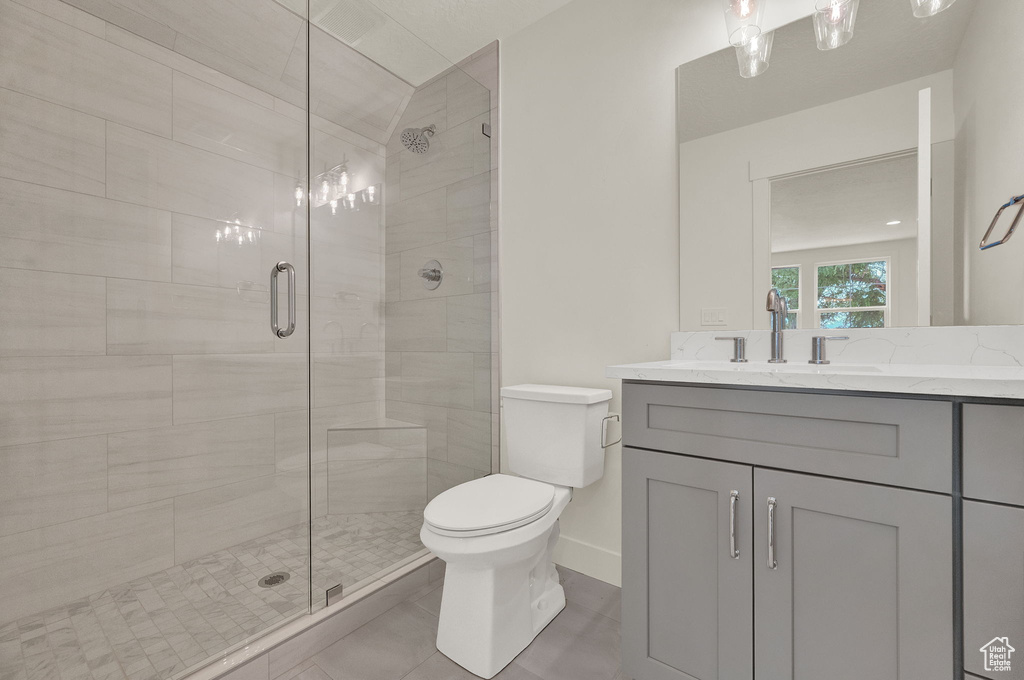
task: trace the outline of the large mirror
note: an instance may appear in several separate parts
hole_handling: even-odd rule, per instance
[[[925,19],[915,18],[907,0],[860,0],[853,39],[839,49],[818,50],[811,16],[775,30],[769,69],[754,78],[741,78],[733,47],[682,65],[677,70],[677,110],[680,174],[681,323],[684,330],[766,327],[765,296],[775,286],[790,302],[789,327],[826,328],[1024,324],[1024,235],[983,252],[978,245],[1000,207],[1024,191],[1024,44],[1014,33],[1024,20],[1022,0],[960,0],[941,13]],[[999,240],[1017,215],[1017,205],[1004,211],[990,241]]]

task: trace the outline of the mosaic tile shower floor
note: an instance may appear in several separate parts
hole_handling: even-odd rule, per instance
[[[308,562],[309,536],[305,525],[299,525],[171,568],[55,608],[0,626],[0,680],[153,680],[170,678],[275,625],[309,610]],[[423,549],[418,536],[422,520],[422,511],[329,516],[316,519],[313,524],[314,608],[322,606],[326,589],[342,583],[347,591],[365,584]],[[258,587],[260,578],[277,571],[290,572],[290,579],[272,588]]]

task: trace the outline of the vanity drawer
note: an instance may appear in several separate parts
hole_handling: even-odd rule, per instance
[[[947,493],[952,489],[952,403],[937,401],[773,392],[626,383],[623,387],[623,421],[624,445],[629,446]]]
[[[964,497],[1024,506],[1024,408],[1016,406],[965,404],[963,414]]]

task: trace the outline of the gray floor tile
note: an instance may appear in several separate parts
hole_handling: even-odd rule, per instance
[[[446,657],[440,651],[436,653],[401,680],[477,680],[479,678]],[[543,680],[514,663],[512,663],[496,675],[494,680]]]
[[[516,664],[545,680],[612,680],[620,668],[620,634],[618,622],[570,602],[566,607],[515,660]]]
[[[558,567],[560,581],[563,586],[567,600],[612,619],[620,622],[621,596],[621,588],[569,569],[562,567]]]
[[[352,633],[314,657],[315,663],[335,680],[399,680],[426,660],[436,652],[435,644],[438,619],[412,602],[403,602]]]
[[[293,676],[294,680],[331,680],[330,676],[318,666],[314,665],[303,671],[297,675]]]
[[[443,590],[443,585],[438,585],[429,592],[416,600],[416,604],[435,616],[439,616],[440,609]]]

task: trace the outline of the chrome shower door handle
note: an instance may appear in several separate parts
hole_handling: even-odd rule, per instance
[[[768,511],[767,516],[767,531],[768,535],[767,556],[767,564],[768,568],[773,570],[777,569],[777,562],[775,558],[775,511],[777,502],[775,497],[768,497],[767,502]]]
[[[271,328],[275,336],[279,338],[286,338],[293,334],[296,326],[296,300],[295,269],[290,263],[282,261],[273,266],[271,273],[270,291]],[[288,277],[288,324],[286,328],[281,328],[279,324],[278,301],[278,275],[282,272],[286,272]]]
[[[739,559],[740,552],[736,545],[736,509],[739,498],[739,492],[733,489],[730,494],[729,522],[730,530],[730,557],[734,559]]]

